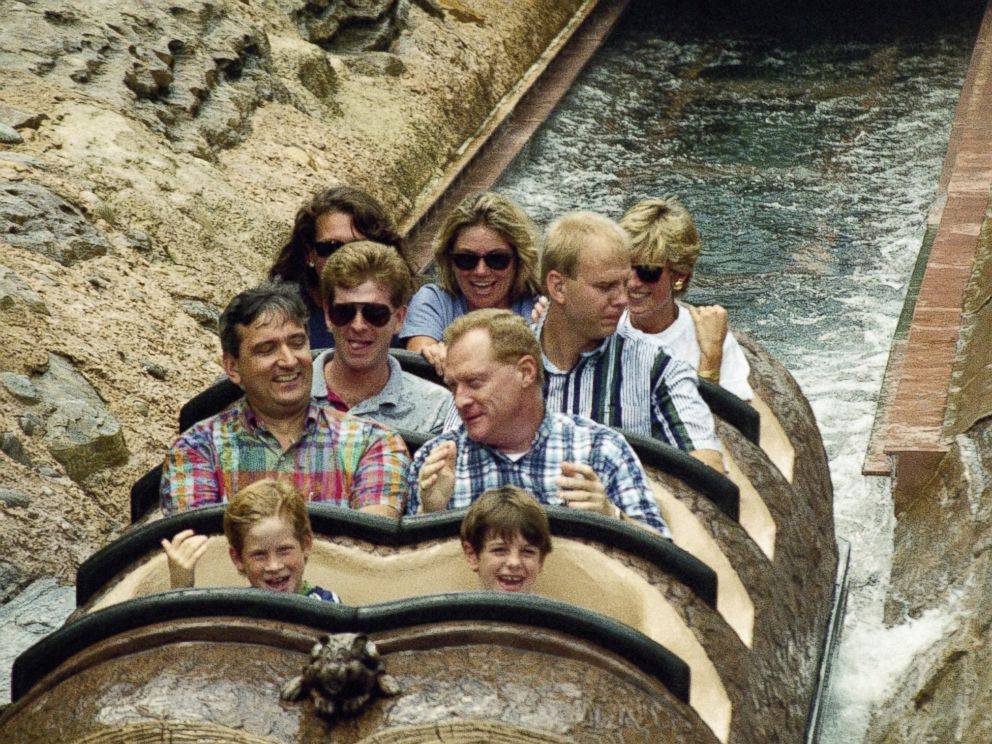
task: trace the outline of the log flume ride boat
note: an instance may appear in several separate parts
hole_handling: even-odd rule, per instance
[[[727,478],[674,449],[641,437],[628,436],[645,465],[673,541],[619,521],[557,507],[547,509],[555,544],[532,596],[482,592],[460,553],[458,511],[391,520],[319,504],[309,505],[316,540],[306,572],[311,582],[336,589],[344,606],[246,588],[227,557],[220,505],[164,518],[156,513],[159,467],[132,488],[132,527],[79,567],[76,611],[64,627],[21,654],[12,668],[12,703],[0,717],[0,740],[7,742],[374,742],[798,742],[816,735],[816,699],[843,595],[832,518],[832,489],[823,445],[808,403],[788,372],[745,336],[737,334],[752,366],[753,405],[703,381],[704,397],[716,415],[728,465]],[[373,640],[400,693],[378,699],[361,714],[329,724],[308,703],[280,702],[280,685],[301,672],[317,636],[360,632]],[[211,536],[194,589],[169,591],[168,567],[158,541],[187,527]],[[182,429],[225,406],[240,391],[222,381],[190,401],[180,414]],[[429,378],[434,371],[414,354],[396,352],[404,368]],[[411,452],[427,437],[405,432]]]

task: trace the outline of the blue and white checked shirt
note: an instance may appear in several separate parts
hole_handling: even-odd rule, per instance
[[[451,441],[456,442],[455,490],[446,508],[453,509],[467,507],[486,490],[505,485],[514,485],[529,491],[544,505],[564,505],[558,494],[557,480],[562,462],[588,463],[603,484],[608,498],[628,515],[657,530],[662,536],[670,537],[670,533],[660,513],[641,464],[631,447],[620,434],[587,418],[547,411],[531,446],[523,457],[515,461],[489,446],[470,440],[463,425],[426,442],[418,451],[411,465],[408,477],[410,489],[406,512],[414,515],[420,508],[419,473],[431,451],[441,443]]]

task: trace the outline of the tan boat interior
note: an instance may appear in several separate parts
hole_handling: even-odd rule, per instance
[[[768,405],[759,395],[755,394],[754,398],[749,402],[758,412],[760,419],[759,433],[760,445],[762,449],[788,482],[792,483],[794,475],[795,450],[788,436],[777,417]]]
[[[676,498],[662,483],[650,476],[650,482],[661,513],[669,527],[675,544],[707,565],[717,574],[717,610],[746,646],[750,649],[753,639],[754,605],[739,575],[710,532],[687,506]]]
[[[727,477],[739,487],[739,523],[769,559],[774,560],[775,541],[777,526],[768,508],[760,494],[726,448],[723,454]]]
[[[642,632],[684,660],[691,670],[690,703],[721,741],[728,740],[732,710],[729,699],[715,667],[701,644],[661,593],[636,572],[590,545],[557,536],[537,584],[537,593],[606,615]],[[480,589],[478,579],[465,562],[459,540],[452,539],[411,550],[383,554],[317,537],[304,575],[310,583],[335,590],[346,604],[356,606],[403,599],[423,595]],[[169,572],[164,554],[156,550],[95,601],[90,612],[133,598],[169,590]],[[196,587],[247,586],[247,581],[236,571],[228,555],[226,538],[214,536],[196,571]]]

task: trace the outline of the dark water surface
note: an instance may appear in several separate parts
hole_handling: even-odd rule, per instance
[[[836,6],[819,11],[767,6],[760,11],[638,2],[556,111],[496,186],[521,203],[542,226],[566,210],[586,207],[616,217],[643,196],[679,195],[693,214],[703,240],[703,251],[688,299],[696,303],[720,302],[730,310],[732,325],[752,335],[793,372],[814,407],[832,464],[837,533],[852,542],[852,598],[828,709],[824,741],[851,743],[862,739],[870,708],[917,649],[941,633],[953,618],[953,609],[892,630],[881,627],[881,610],[891,553],[891,501],[884,482],[862,478],[860,471],[890,343],[936,189],[951,122],[984,4],[911,12]]]

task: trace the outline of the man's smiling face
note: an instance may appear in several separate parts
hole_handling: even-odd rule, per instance
[[[254,410],[264,418],[281,419],[298,414],[309,404],[312,372],[309,344],[306,329],[295,320],[279,312],[261,313],[249,326],[237,325],[240,341],[238,357],[225,353],[223,359],[224,368],[231,380],[244,389],[247,400]]]

